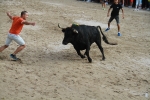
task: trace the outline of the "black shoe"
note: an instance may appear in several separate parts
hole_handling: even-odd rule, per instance
[[[110,28],[108,28],[104,31],[106,32],[110,30]]]
[[[10,54],[10,57],[14,59],[12,60],[17,60],[19,59],[15,56],[17,55]]]

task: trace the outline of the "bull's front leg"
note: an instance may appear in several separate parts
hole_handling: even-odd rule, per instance
[[[89,45],[86,50],[85,54],[86,54],[89,62],[90,62],[91,64],[92,60],[89,55],[90,47],[90,45]]]
[[[81,54],[80,50],[76,49],[77,54],[82,58],[85,58],[85,56]]]

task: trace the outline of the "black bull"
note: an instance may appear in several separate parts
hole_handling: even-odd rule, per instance
[[[106,60],[105,59],[103,48],[101,44],[101,37],[100,33],[101,31],[101,33],[103,37],[103,41],[108,44],[113,45],[118,45],[115,43],[109,43],[106,37],[103,33],[100,26],[95,26],[79,25],[72,25],[71,27],[63,28],[60,27],[58,23],[58,27],[62,29],[62,31],[64,34],[64,38],[62,43],[65,45],[68,45],[66,44],[71,43],[74,47],[77,53],[81,58],[85,58],[85,54],[87,57],[89,62],[92,62],[92,60],[89,55],[89,52],[91,44],[95,42],[99,48],[102,54],[102,60]],[[83,56],[80,51],[81,50],[85,50],[86,49],[85,53]],[[100,29],[100,32],[99,30]]]

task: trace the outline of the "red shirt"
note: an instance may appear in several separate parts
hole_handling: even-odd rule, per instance
[[[23,27],[24,24],[22,24],[22,21],[24,21],[24,19],[20,17],[14,16],[16,17],[13,17],[12,21],[13,20],[11,28],[9,32],[9,33],[18,35],[21,31]]]

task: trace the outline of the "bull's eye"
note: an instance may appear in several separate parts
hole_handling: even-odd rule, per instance
[[[66,30],[67,29],[62,29],[62,32],[65,32]]]

